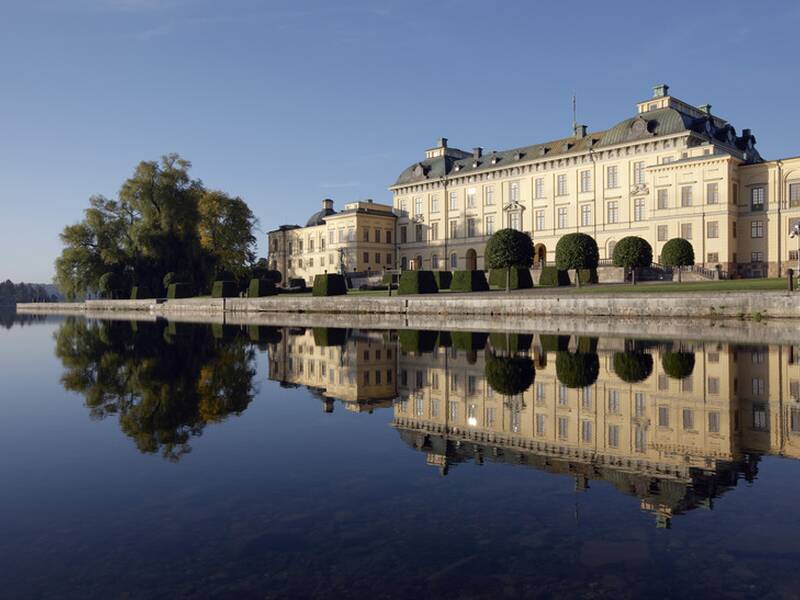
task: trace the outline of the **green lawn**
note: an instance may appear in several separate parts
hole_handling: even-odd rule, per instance
[[[770,278],[768,279],[745,279],[695,282],[648,282],[635,285],[625,284],[599,284],[587,286],[580,288],[560,288],[560,290],[568,290],[572,293],[646,293],[655,294],[686,292],[753,291],[787,290],[787,280],[780,278]]]

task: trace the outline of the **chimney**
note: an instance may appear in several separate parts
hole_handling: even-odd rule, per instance
[[[325,198],[322,202],[322,207],[324,210],[333,209],[333,204],[334,204],[333,200]]]
[[[440,137],[437,143],[437,147],[442,148],[447,148],[448,139],[444,137]]]
[[[742,132],[741,137],[746,140],[751,136],[751,129],[747,128],[746,128],[742,130]]]
[[[668,96],[669,86],[666,84],[660,84],[653,87],[653,98],[658,98]]]
[[[580,139],[586,137],[587,133],[587,125],[583,124],[576,124],[574,128],[574,137]]]
[[[473,158],[477,159],[481,158],[483,149],[481,148],[483,147],[477,147],[473,148]]]
[[[702,112],[708,115],[712,114],[711,113],[711,105],[709,104],[705,104],[698,107],[698,109]]]

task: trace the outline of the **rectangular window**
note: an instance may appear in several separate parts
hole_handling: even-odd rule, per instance
[[[766,404],[762,402],[755,402],[752,407],[753,415],[753,429],[762,431],[766,431],[768,428],[767,411]]]
[[[708,183],[706,187],[706,200],[708,204],[718,204],[719,200],[719,196],[718,183]]]
[[[424,229],[422,224],[416,224],[415,227],[415,241],[424,241]]]
[[[683,429],[686,430],[692,430],[694,427],[694,411],[690,409],[683,409],[682,413]]]
[[[719,253],[715,252],[711,253],[707,253],[707,258],[706,262],[711,263],[718,263],[719,261]]]
[[[591,170],[582,170],[580,174],[580,192],[589,192],[592,190],[591,181]]]
[[[476,226],[476,219],[472,218],[467,218],[467,237],[474,237],[477,235]]]
[[[608,425],[608,446],[611,448],[619,448],[619,429],[620,429],[618,425]]]
[[[634,398],[634,416],[640,418],[645,416],[646,409],[645,400],[645,396],[643,392],[636,392]]]
[[[376,264],[380,264],[381,262],[381,254],[379,253],[375,253],[375,262]]]
[[[581,205],[581,226],[591,226],[591,205],[587,204]]]
[[[432,241],[435,241],[439,239],[438,233],[439,223],[435,222],[431,224],[430,229],[431,236],[430,236]]]
[[[663,427],[669,427],[669,408],[665,406],[660,406],[658,409],[658,426]]]
[[[369,263],[369,253],[367,252],[363,252],[363,262],[365,263]]]
[[[386,261],[385,261],[387,266],[391,266],[392,264],[392,256],[390,253],[386,253]]]
[[[400,231],[400,243],[407,243],[407,226],[401,226]]]
[[[618,166],[607,166],[607,188],[614,189],[619,187],[618,172]]]
[[[646,450],[646,432],[644,428],[640,426],[636,426],[634,431],[635,443],[635,451],[638,453],[644,453]]]
[[[374,242],[376,243],[380,243],[381,239],[381,230],[379,229],[375,229],[374,232]],[[323,243],[323,247],[324,249],[324,245]]]
[[[720,413],[716,411],[708,412],[708,429],[709,433],[719,433],[720,429]]]
[[[535,199],[544,199],[545,196],[544,191],[544,178],[535,178]]]
[[[586,420],[581,421],[581,438],[582,442],[587,443],[591,443],[593,435],[593,425],[592,421]]]
[[[487,186],[485,189],[485,203],[488,207],[494,205],[494,186]]]
[[[720,381],[718,377],[713,377],[709,376],[707,379],[707,390],[710,395],[718,395],[719,393]]]
[[[568,423],[569,425],[568,417],[560,416],[558,419],[558,435],[559,439],[566,440],[568,437]]]
[[[567,406],[567,388],[564,384],[560,384],[558,390],[558,404],[561,406]]]
[[[619,392],[616,390],[608,390],[608,412],[611,414],[618,414],[620,409]]]
[[[450,256],[450,265],[451,269],[457,269],[458,263],[457,253],[452,253]]]
[[[590,387],[580,388],[581,405],[584,410],[592,410],[592,388]]]
[[[674,157],[670,156],[669,156],[662,157],[662,161],[661,159],[662,164],[668,164],[673,162]]]
[[[545,227],[545,210],[538,210],[535,214],[535,230],[543,230]]]
[[[657,205],[658,209],[668,209],[668,191],[665,187],[657,190]]]
[[[668,238],[668,225],[659,225],[657,228],[657,241],[666,241]]]
[[[645,180],[644,171],[644,162],[635,162],[633,166],[633,173],[634,185],[640,185],[644,184]]]
[[[800,207],[800,183],[790,183],[789,186],[789,195],[788,193],[789,201],[789,207]]]
[[[536,433],[539,437],[545,435],[546,427],[546,416],[542,414],[536,414]]]
[[[763,211],[765,206],[765,188],[760,186],[751,189],[751,211],[755,212],[758,211]]]
[[[401,199],[403,200],[400,200],[399,206],[401,213],[405,214],[407,211],[407,200],[405,199]]]
[[[755,263],[764,261],[763,260],[763,252],[759,251],[755,251],[751,252],[751,262]]]
[[[719,227],[717,221],[708,221],[707,224],[707,238],[711,239],[715,239],[719,237]]]
[[[512,212],[509,216],[509,228],[517,230],[521,230],[520,216],[521,216],[519,212]]]
[[[422,215],[423,213],[423,200],[421,197],[417,197],[414,201],[414,211],[415,215]]]
[[[759,220],[755,220],[751,222],[751,238],[763,238],[764,232],[764,226],[763,221]]]
[[[458,224],[457,220],[450,220],[449,224],[450,230],[450,238],[455,240],[458,236]]]
[[[438,255],[434,254],[433,254],[431,258],[431,265],[433,270],[438,270],[439,268],[439,259]]]
[[[567,228],[567,207],[558,207],[558,228]]]
[[[449,197],[449,206],[450,210],[457,210],[458,208],[458,196],[457,192],[453,191],[451,191]]]
[[[467,208],[475,208],[476,204],[476,188],[467,188]]]
[[[546,389],[544,384],[539,381],[536,385],[536,395],[535,393],[537,403],[541,403],[545,401],[546,395]]]
[[[619,210],[617,201],[611,201],[607,203],[607,223],[612,224],[617,223],[619,219]]]
[[[485,218],[485,235],[489,236],[493,234],[495,230],[495,217],[492,215],[490,215]]]
[[[434,195],[431,197],[430,206],[430,212],[433,213],[438,213],[439,211],[439,199],[438,195]]]
[[[557,177],[557,191],[556,196],[562,196],[567,195],[567,178],[566,174],[558,174]]]
[[[644,198],[636,198],[634,201],[634,221],[643,221],[645,213],[645,202]]]
[[[692,240],[692,223],[682,223],[681,226],[681,237],[687,240]]]
[[[681,186],[681,207],[687,207],[692,206],[692,186]]]
[[[511,203],[519,201],[519,183],[513,181],[510,185],[510,199]]]
[[[765,391],[765,383],[764,379],[760,378],[752,378],[751,382],[752,392],[753,395],[763,395]]]

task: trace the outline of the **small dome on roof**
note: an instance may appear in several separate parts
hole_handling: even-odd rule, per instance
[[[336,214],[336,212],[333,208],[333,201],[329,199],[325,199],[322,203],[322,209],[311,216],[306,223],[306,227],[310,227],[324,224],[324,219],[331,215]]]

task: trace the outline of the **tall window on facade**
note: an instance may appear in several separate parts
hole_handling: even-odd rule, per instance
[[[662,210],[668,208],[668,192],[667,188],[657,189],[657,208]]]
[[[789,191],[788,195],[790,207],[796,207],[800,206],[800,183],[790,183],[789,186]]]
[[[477,235],[476,230],[476,220],[473,218],[468,218],[467,221],[467,237],[474,237]]]
[[[545,226],[545,210],[538,210],[535,214],[535,230],[544,230]]]
[[[407,270],[408,264],[408,262],[407,257],[403,256],[402,255],[400,264],[401,270]]]
[[[438,255],[434,254],[433,254],[431,258],[431,267],[434,271],[439,269],[439,259]]]
[[[415,241],[424,241],[424,234],[423,225],[421,224],[416,224],[415,227]]]
[[[644,198],[636,198],[634,201],[634,221],[643,221],[645,213],[645,202]]]
[[[764,210],[765,202],[765,187],[754,187],[751,191],[751,211],[755,212]]]
[[[466,197],[467,201],[467,208],[475,208],[476,204],[476,188],[468,188]]]
[[[590,192],[592,188],[591,185],[591,170],[582,170],[580,174],[580,192]]]
[[[588,203],[581,206],[581,226],[587,226],[591,225],[591,207]]]
[[[558,227],[562,229],[568,227],[567,220],[567,207],[558,207]]]
[[[755,239],[756,238],[763,238],[764,232],[764,226],[763,221],[759,220],[755,220],[751,222],[751,238]]]
[[[436,222],[431,224],[430,229],[431,236],[430,236],[432,241],[434,241],[438,240],[438,232],[439,224],[440,223]]]
[[[363,252],[363,262],[365,263],[369,263],[369,253],[367,252]]]
[[[422,215],[423,213],[423,199],[420,197],[418,197],[414,199],[414,214],[417,215]]]
[[[719,237],[719,223],[716,221],[708,221],[707,224],[707,238],[714,239]]]
[[[668,237],[668,225],[659,225],[657,228],[657,241],[667,241]]]
[[[387,266],[391,266],[392,264],[392,257],[391,253],[386,253],[386,258],[385,262]]]
[[[635,185],[641,185],[645,183],[645,175],[644,162],[640,161],[633,164],[633,179]]]
[[[328,240],[330,245],[333,245],[335,242],[335,231],[331,229],[328,233]]]
[[[485,235],[489,236],[493,234],[495,230],[495,217],[492,215],[490,215],[485,218]]]
[[[544,192],[544,178],[536,178],[535,183],[535,199],[542,199],[545,197]]]
[[[453,252],[450,256],[450,265],[451,269],[457,269],[458,265],[458,261],[457,254]]]
[[[509,227],[516,230],[521,230],[520,216],[520,212],[514,212],[510,214]]]
[[[434,195],[431,197],[430,204],[430,212],[433,213],[438,213],[439,211],[439,199],[438,195]]]
[[[450,238],[455,240],[458,236],[458,224],[457,220],[450,220],[449,224],[450,234]]]
[[[511,182],[509,188],[510,199],[511,203],[519,201],[519,182]]]
[[[692,206],[692,186],[681,186],[681,207],[687,207]]]
[[[609,201],[607,205],[607,223],[612,224],[618,223],[619,217],[619,209],[617,201]]]
[[[494,205],[494,186],[487,186],[485,189],[485,205],[490,206]]]
[[[376,264],[380,264],[381,262],[381,254],[376,252],[374,257],[375,259],[374,261]]]
[[[403,243],[407,243],[407,225],[406,227],[405,225],[400,227],[400,242]]]
[[[607,187],[612,189],[619,187],[618,172],[618,167],[614,165],[607,167]]]
[[[719,194],[718,183],[708,183],[706,187],[706,199],[708,204],[718,204],[719,200]]]
[[[692,240],[692,223],[684,223],[680,225],[681,237],[687,240]]]
[[[298,240],[298,252],[301,253],[303,252],[303,242],[302,240]]]
[[[561,174],[557,176],[556,196],[563,196],[568,194],[567,186],[567,178],[566,174]]]
[[[458,208],[458,196],[457,192],[453,191],[451,191],[449,197],[449,206],[450,210],[457,210]]]

